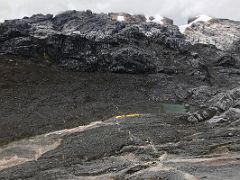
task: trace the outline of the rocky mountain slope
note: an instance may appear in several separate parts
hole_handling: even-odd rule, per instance
[[[189,21],[190,25],[188,25],[184,32],[185,35],[187,40],[191,42],[193,44],[199,43],[208,44],[212,44],[216,46],[218,48],[224,51],[229,51],[232,53],[239,53],[240,49],[239,45],[240,39],[240,22],[230,20],[226,19],[222,19],[212,18],[210,17],[205,20],[207,21],[190,22]]]
[[[38,14],[21,19],[4,21],[0,26],[0,179],[143,179],[182,179],[186,180],[205,179],[239,179],[240,121],[240,52],[238,48],[238,22],[213,18],[193,18],[185,28],[183,35],[170,19],[159,17],[148,17],[123,13],[96,14],[89,11],[68,11],[55,16]]]

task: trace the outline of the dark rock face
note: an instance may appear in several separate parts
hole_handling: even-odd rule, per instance
[[[0,25],[0,165],[0,179],[6,180],[25,179],[33,180],[58,179],[165,179],[173,180],[218,179],[239,179],[240,165],[239,161],[240,141],[240,54],[237,48],[237,38],[227,38],[237,36],[238,22],[212,19],[208,22],[198,22],[187,28],[185,35],[181,34],[176,26],[167,17],[164,24],[149,22],[143,15],[132,15],[125,13],[96,14],[88,10],[83,12],[69,11],[56,16],[39,14],[18,20],[6,21]],[[213,44],[209,32],[215,33],[215,40]],[[224,38],[216,28],[229,35]],[[230,30],[220,29],[227,24],[230,26]]]
[[[73,11],[69,11],[53,17],[52,15],[43,15],[39,14],[28,18],[17,20],[6,21],[0,25],[0,45],[1,43],[0,53],[20,55],[30,59],[37,59],[42,63],[53,63],[71,69],[79,71],[105,71],[116,72],[139,73],[151,73],[157,71],[160,62],[163,64],[166,58],[179,58],[177,52],[186,44],[182,35],[179,33],[178,28],[170,23],[166,23],[166,26],[154,23],[147,23],[143,16],[139,15],[122,14],[127,20],[120,22],[115,19],[119,14],[109,13],[111,14],[95,14],[90,11],[83,12]],[[152,47],[161,47],[161,50]]]

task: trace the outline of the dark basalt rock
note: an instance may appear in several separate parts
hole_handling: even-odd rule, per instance
[[[6,180],[25,179],[79,179],[184,179],[238,179],[240,170],[239,156],[240,146],[240,52],[235,48],[226,50],[225,47],[236,47],[238,40],[225,38],[221,41],[222,36],[215,28],[229,23],[230,29],[227,33],[236,33],[233,21],[212,19],[209,23],[200,22],[190,27],[185,35],[181,34],[177,26],[171,24],[171,20],[162,24],[147,22],[145,16],[122,13],[96,14],[89,10],[83,12],[75,11],[68,11],[55,16],[38,14],[21,19],[6,21],[0,25],[0,179]],[[216,35],[216,43],[209,44],[211,32]],[[117,16],[124,16],[126,21],[118,21]],[[199,27],[206,27],[206,35],[204,30],[199,34]],[[207,38],[202,40],[202,35]],[[192,42],[186,41],[192,38]],[[192,29],[192,34],[188,32]]]
[[[208,79],[204,62],[214,63],[209,59],[213,58],[212,53],[216,53],[214,59],[219,59],[218,63],[220,66],[229,65],[236,67],[238,61],[236,57],[207,46],[205,48],[205,53],[198,45],[192,46],[186,41],[184,36],[179,32],[178,27],[168,22],[164,23],[163,25],[151,22],[147,22],[141,15],[119,14],[125,16],[126,20],[120,22],[113,18],[120,13],[98,14],[87,11],[82,12],[76,11],[68,11],[55,16],[38,14],[28,18],[6,21],[0,25],[0,53],[3,54],[22,56],[26,59],[43,64],[50,64],[72,70],[90,72],[94,71],[109,72],[134,73],[187,73],[191,72],[194,75],[202,74],[199,77],[203,79]],[[208,57],[207,51],[211,55]],[[170,21],[166,17],[165,20]],[[195,64],[203,64],[200,66]]]
[[[11,54],[23,56],[29,59],[38,59],[44,63],[46,60],[54,64],[79,71],[106,71],[115,72],[138,73],[152,73],[157,71],[158,63],[166,60],[166,58],[179,58],[178,55],[181,55],[180,51],[186,43],[183,36],[179,33],[178,28],[170,23],[163,25],[152,23],[146,23],[144,16],[138,15],[123,14],[126,18],[124,22],[119,22],[114,19],[118,14],[114,13],[106,14],[96,14],[89,11],[80,12],[76,11],[68,11],[55,16],[38,14],[31,17],[18,20],[5,21],[0,27],[0,45],[1,43],[0,53]],[[157,52],[154,46],[162,46],[162,52]],[[167,57],[163,59],[163,51],[168,53]],[[172,55],[174,52],[179,54]],[[127,53],[125,56],[123,53]]]

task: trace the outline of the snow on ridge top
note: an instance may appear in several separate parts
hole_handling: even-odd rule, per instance
[[[164,18],[162,16],[158,15],[154,16],[155,19],[151,22],[153,22],[163,24],[164,24],[163,21]]]
[[[193,23],[200,22],[201,21],[206,22],[212,19],[212,17],[205,15],[201,15],[197,17],[197,19],[192,22]],[[191,24],[191,23],[190,23],[190,24]]]
[[[125,21],[125,17],[121,15],[120,15],[118,16],[117,17],[117,21],[121,21],[119,22],[124,21]]]
[[[193,21],[190,23],[185,25],[179,26],[179,29],[182,34],[184,34],[185,31],[187,27],[189,27],[193,24],[199,22],[207,22],[212,19],[212,17],[205,15],[199,15],[201,16],[197,16],[197,18]]]
[[[164,17],[163,17],[159,15],[154,15],[156,16],[146,16],[147,22],[154,22],[160,24],[164,24],[163,19],[164,21]]]

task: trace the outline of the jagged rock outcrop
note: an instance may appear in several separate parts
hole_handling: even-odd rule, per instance
[[[141,15],[119,14],[114,13],[106,14],[95,14],[89,10],[84,12],[73,11],[69,11],[59,14],[54,17],[51,15],[43,15],[39,14],[17,20],[9,20],[0,25],[0,54],[11,54],[23,56],[28,59],[32,59],[41,63],[52,63],[75,70],[82,71],[103,71],[118,72],[139,73],[143,72],[148,73],[157,72],[159,68],[162,69],[164,63],[166,63],[166,59],[181,59],[180,52],[187,44],[176,26],[170,23],[163,24],[159,24],[152,22],[146,22],[146,18]],[[116,18],[121,15],[126,19],[121,22]],[[165,22],[169,22],[169,19]]]
[[[198,21],[194,23],[191,23],[197,18],[193,18],[189,20],[189,26],[185,29],[184,33],[186,37],[187,40],[193,44],[199,43],[208,44],[212,44],[216,46],[218,48],[225,51],[229,51],[232,53],[238,53],[240,52],[240,48],[239,44],[240,40],[240,22],[226,19],[210,18],[206,20],[208,21]]]
[[[233,89],[226,92],[221,92],[216,95],[211,99],[204,104],[207,106],[209,106],[192,114],[188,117],[188,121],[193,122],[208,121],[214,123],[212,122],[229,121],[235,121],[239,119],[240,117],[240,111],[239,107],[240,103],[240,91],[239,87],[234,89]]]
[[[205,61],[209,64],[217,60],[220,65],[238,66],[238,57],[229,53],[224,53],[209,46],[201,47],[197,46],[192,46],[185,38],[186,35],[188,40],[191,38],[195,39],[195,35],[187,33],[191,27],[187,27],[185,36],[180,33],[178,27],[172,24],[172,22],[169,18],[156,17],[149,20],[144,16],[140,15],[132,15],[125,13],[96,14],[88,10],[83,12],[75,11],[68,11],[54,16],[49,14],[45,15],[39,14],[16,20],[8,20],[0,25],[0,54],[21,56],[29,61],[33,61],[41,64],[56,65],[70,70],[91,72],[95,71],[108,72],[133,73],[154,73],[158,72],[162,73],[190,73],[206,79],[207,73],[204,69]],[[198,24],[205,24],[199,22],[192,24],[191,29]],[[202,48],[207,52],[201,51]],[[191,43],[197,43],[190,40]]]

